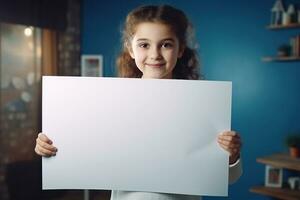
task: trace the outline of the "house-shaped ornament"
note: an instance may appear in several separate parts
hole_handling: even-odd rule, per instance
[[[295,6],[292,4],[290,4],[288,8],[287,13],[290,17],[292,23],[297,23],[297,15]]]
[[[271,25],[280,25],[282,24],[283,16],[283,15],[285,11],[282,1],[283,0],[276,0],[276,1],[272,9],[271,10]]]

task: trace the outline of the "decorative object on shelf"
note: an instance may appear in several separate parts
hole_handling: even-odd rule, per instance
[[[283,5],[282,0],[276,0],[276,1],[272,9],[271,10],[271,25],[280,25],[282,24],[283,16],[284,12],[285,14],[285,10]]]
[[[288,7],[287,11],[283,13],[283,18],[282,25],[286,25],[285,26],[292,24],[297,23],[297,14],[295,6],[292,4],[291,3]]]
[[[266,165],[265,178],[265,186],[268,187],[276,187],[278,188],[282,187],[282,168],[275,167],[268,165]]]
[[[283,14],[283,18],[282,23],[285,27],[286,26],[290,24],[291,24],[291,16],[288,12],[284,12]]]
[[[297,23],[297,14],[295,6],[292,4],[290,4],[288,8],[286,13],[289,17],[290,19],[290,23]]]
[[[296,29],[300,29],[300,11],[299,6],[296,10],[297,4],[289,4],[287,11],[285,11],[285,6],[283,0],[276,0],[271,10],[271,24],[267,26],[267,29],[272,30]],[[288,42],[278,47],[276,55],[272,56],[266,56],[262,58],[262,62],[300,62],[300,34],[290,38]]]
[[[288,179],[288,183],[291,189],[294,190],[300,190],[300,177],[289,177]]]
[[[99,77],[103,76],[103,56],[101,55],[82,55],[81,58],[81,74],[82,76]]]
[[[280,57],[285,57],[290,56],[291,49],[290,45],[284,44],[283,44],[278,47],[277,56]]]
[[[286,137],[286,144],[289,148],[290,156],[295,158],[299,158],[300,156],[300,134],[291,134]]]
[[[300,172],[300,159],[296,159],[291,157],[288,153],[278,153],[270,155],[261,157],[256,159],[256,161],[263,164],[268,165],[276,166],[277,168],[281,168],[285,171],[289,171],[291,170],[295,171]],[[262,186],[254,186],[250,188],[250,191],[261,195],[266,195],[272,197],[276,199],[289,200],[299,200],[300,198],[300,190],[293,190],[284,186],[284,184],[283,183],[283,187],[279,188]]]

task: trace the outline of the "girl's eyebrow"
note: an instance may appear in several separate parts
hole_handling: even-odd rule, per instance
[[[139,39],[136,40],[138,41],[149,41],[149,39],[141,38]]]
[[[175,40],[172,38],[167,38],[162,40],[163,41],[170,41],[174,42]]]
[[[164,38],[166,39],[162,39],[161,42],[164,41],[171,41],[173,42],[176,41],[172,38]],[[137,41],[151,41],[149,39],[143,38],[139,38],[141,39],[137,39]]]

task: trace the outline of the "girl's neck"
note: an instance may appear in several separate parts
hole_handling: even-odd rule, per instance
[[[140,78],[145,79],[172,79],[173,77],[172,73],[169,74],[165,76],[160,78],[156,78],[146,77],[144,75]]]

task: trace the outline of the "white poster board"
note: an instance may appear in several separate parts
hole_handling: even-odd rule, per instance
[[[146,191],[198,195],[226,196],[228,189],[228,155],[217,143],[217,134],[225,130],[230,130],[231,118],[231,82],[172,80],[78,77],[43,77],[43,95],[42,116],[43,132],[51,138],[58,149],[57,156],[49,158],[43,158],[43,189],[105,189],[135,191]]]

